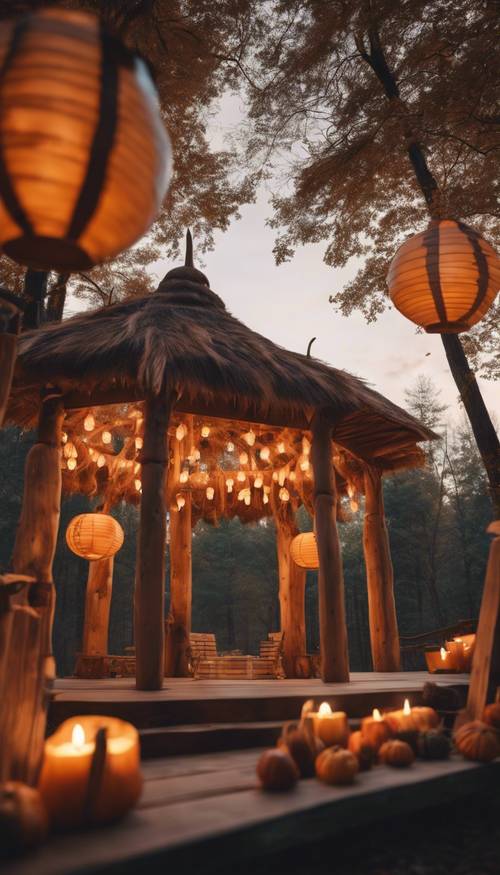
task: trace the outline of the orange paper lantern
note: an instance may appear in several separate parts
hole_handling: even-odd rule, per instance
[[[301,567],[311,569],[315,569],[319,567],[319,562],[315,532],[308,532],[297,535],[292,541],[290,548],[290,554],[294,562]]]
[[[66,541],[69,548],[78,556],[93,561],[111,557],[121,548],[124,538],[124,533],[122,527],[112,516],[102,513],[88,513],[75,516],[69,524],[66,533]]]
[[[145,233],[156,216],[167,188],[170,172],[170,144],[159,114],[157,95],[145,63],[102,28],[97,18],[87,13],[57,9],[45,9],[0,25],[0,243],[5,253],[15,261],[42,270],[76,271],[88,268],[118,254]]]
[[[404,316],[430,333],[457,333],[468,330],[483,317],[493,302],[500,287],[500,260],[492,246],[474,230],[463,223],[452,220],[431,221],[426,230],[412,237],[401,246],[390,265],[387,279],[390,296],[395,306]]]

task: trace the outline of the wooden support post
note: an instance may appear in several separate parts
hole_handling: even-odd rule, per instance
[[[279,579],[279,594],[281,625],[281,630],[284,634],[283,645],[283,666],[287,678],[299,677],[297,670],[297,659],[306,655],[305,608],[305,592],[306,570],[296,565],[290,555],[290,544],[297,531],[286,525],[276,516],[277,548]]]
[[[95,561],[90,561],[86,592],[85,612],[82,653],[86,655],[104,655],[108,653],[108,636],[112,589],[114,557],[109,557]]]
[[[321,672],[323,682],[343,682],[349,680],[349,670],[345,613],[343,574],[341,552],[336,520],[336,487],[332,459],[332,442],[331,438],[332,424],[319,410],[312,422],[312,441],[311,454],[314,477],[314,495],[315,529],[318,547],[319,565],[318,581]]]
[[[144,444],[141,456],[142,466],[142,486],[135,594],[136,683],[138,689],[150,690],[162,689],[164,666],[164,611],[166,524],[165,485],[168,456],[168,440],[167,431],[172,404],[171,393],[148,398],[145,404]]]
[[[476,637],[465,718],[472,720],[481,720],[486,703],[493,700],[500,685],[500,520],[490,524],[488,531],[495,535],[490,548]]]
[[[20,330],[21,312],[20,301],[0,286],[0,428],[3,423],[11,386],[12,379],[17,353],[17,336]]]
[[[61,433],[64,410],[61,395],[56,389],[46,389],[40,411],[37,441],[28,454],[25,466],[23,503],[13,551],[12,564],[14,571],[35,577],[37,582],[29,589],[29,599],[31,606],[39,609],[42,617],[42,651],[45,657],[52,657],[52,629],[55,606],[55,590],[52,573],[52,568],[59,526],[61,493]]]
[[[372,661],[374,671],[387,672],[400,671],[400,646],[394,595],[393,574],[389,538],[385,520],[381,474],[377,469],[371,466],[366,466],[364,475],[365,493],[365,510],[363,536],[363,545],[366,569]]]
[[[184,492],[185,506],[180,510],[173,506],[170,515],[170,606],[167,624],[167,636],[165,654],[165,675],[171,677],[190,677],[190,645],[192,598],[192,531],[191,492]]]

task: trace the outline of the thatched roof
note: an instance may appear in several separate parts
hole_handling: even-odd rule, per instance
[[[436,437],[419,422],[354,376],[311,358],[284,349],[241,323],[229,313],[220,297],[209,288],[208,279],[191,265],[169,271],[154,294],[120,303],[24,334],[19,341],[19,355],[10,414],[12,420],[29,425],[37,408],[40,387],[49,381],[64,392],[69,408],[140,399],[174,386],[179,394],[177,410],[306,430],[316,409],[326,407],[343,419],[335,429],[334,440],[361,458],[378,463],[385,469],[417,464],[422,456],[416,444]]]

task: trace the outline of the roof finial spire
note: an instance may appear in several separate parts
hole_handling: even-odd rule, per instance
[[[193,260],[193,244],[192,237],[189,227],[186,234],[186,243],[185,266],[188,267],[194,267]]]

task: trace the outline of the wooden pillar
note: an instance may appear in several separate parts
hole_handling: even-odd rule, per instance
[[[12,564],[14,571],[35,577],[37,582],[29,589],[29,603],[40,611],[42,619],[42,652],[44,656],[52,658],[52,629],[55,606],[55,590],[52,573],[52,568],[59,526],[61,493],[61,432],[64,410],[60,391],[47,389],[44,393],[40,412],[37,441],[28,454],[25,465],[23,502],[13,551]]]
[[[285,673],[288,678],[298,677],[297,668],[297,658],[306,654],[305,607],[305,594],[306,570],[296,565],[290,555],[290,545],[296,532],[281,522],[279,518],[275,518],[277,537],[277,548],[279,579],[279,594],[281,625],[281,630],[284,634],[283,647],[283,662]]]
[[[20,301],[0,286],[0,428],[3,423],[11,386],[12,379],[17,353],[17,338],[20,328]]]
[[[145,404],[144,442],[141,456],[142,468],[142,487],[136,575],[135,600],[136,685],[138,689],[150,690],[161,689],[163,681],[164,657],[164,607],[166,528],[165,484],[168,455],[168,439],[167,432],[173,397],[170,393],[148,398]]]
[[[165,675],[172,677],[190,677],[190,644],[192,601],[192,529],[191,492],[184,492],[185,506],[180,510],[173,506],[170,515],[170,606],[167,624],[167,636],[165,654]]]
[[[109,557],[95,561],[90,561],[86,592],[85,610],[82,653],[86,655],[104,655],[108,653],[108,636],[112,589],[114,557]]]
[[[372,661],[374,671],[387,672],[400,671],[400,646],[394,595],[393,574],[389,538],[385,520],[381,473],[373,466],[366,466],[364,474],[365,494],[365,510],[363,536],[363,545],[366,569]]]
[[[345,613],[343,574],[341,552],[336,519],[336,487],[332,459],[332,444],[331,437],[332,425],[327,416],[318,411],[312,422],[312,440],[311,454],[314,477],[314,497],[315,529],[318,547],[319,565],[318,582],[321,671],[323,682],[344,682],[349,680],[349,670]]]

